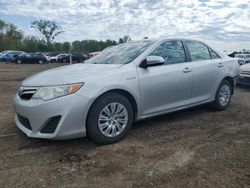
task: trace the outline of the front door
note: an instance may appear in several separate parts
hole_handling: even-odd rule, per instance
[[[138,67],[138,72],[140,83],[141,100],[142,108],[142,115],[148,115],[158,113],[184,106],[188,104],[190,99],[191,99],[192,71],[191,63],[187,61],[183,45],[181,41],[166,41],[161,44],[149,55],[156,56],[160,56],[165,59],[165,63],[157,66],[149,67],[145,69]]]

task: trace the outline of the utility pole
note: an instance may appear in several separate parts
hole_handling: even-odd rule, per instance
[[[69,56],[70,64],[72,64],[72,53],[71,55],[72,50],[72,46],[70,44],[69,51]]]

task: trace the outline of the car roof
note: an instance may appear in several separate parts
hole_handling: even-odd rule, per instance
[[[160,37],[162,38],[150,39],[138,40],[137,42],[143,41],[147,41],[160,44],[161,43],[165,41],[177,40],[182,41],[193,41],[200,42],[204,44],[208,47],[210,48],[222,57],[229,57],[224,53],[222,52],[213,47],[212,47],[202,40],[198,39],[191,38],[179,37]],[[134,42],[136,42],[135,40]]]

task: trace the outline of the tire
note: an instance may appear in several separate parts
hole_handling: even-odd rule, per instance
[[[134,114],[132,106],[128,99],[122,95],[114,92],[110,92],[105,94],[96,100],[90,109],[87,120],[87,136],[91,139],[96,143],[101,145],[114,143],[119,141],[123,139],[126,135],[130,129],[133,123],[134,119]],[[113,115],[108,116],[105,110],[110,109],[107,111],[111,113],[111,105],[117,110],[113,112],[118,112]],[[103,119],[101,118],[106,117]],[[120,109],[120,114],[119,112]]]
[[[17,64],[21,64],[23,62],[21,60],[17,60],[16,62]]]
[[[39,64],[43,64],[44,62],[41,60],[38,61]]]
[[[212,104],[212,107],[216,110],[221,111],[225,110],[228,106],[231,100],[232,93],[233,87],[228,80],[223,80],[220,84],[218,88],[216,93],[215,100]],[[223,95],[225,96],[222,96]]]
[[[63,58],[62,63],[67,63],[67,61],[68,60],[64,59]]]

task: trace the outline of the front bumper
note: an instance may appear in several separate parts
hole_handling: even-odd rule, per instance
[[[76,94],[66,96],[46,101],[36,99],[24,100],[17,95],[14,98],[14,104],[16,109],[15,122],[18,128],[24,132],[28,137],[40,138],[51,139],[68,139],[86,136],[86,126],[85,126],[87,115],[91,102],[88,98],[85,98]],[[41,133],[44,131],[41,131],[48,123],[52,117],[60,117],[59,121],[54,125],[56,126],[55,130],[51,133]],[[27,120],[30,126],[24,125]],[[22,117],[22,119],[19,118]]]
[[[245,75],[241,74],[237,80],[236,84],[237,82],[237,85],[241,85],[250,86],[250,75]]]

